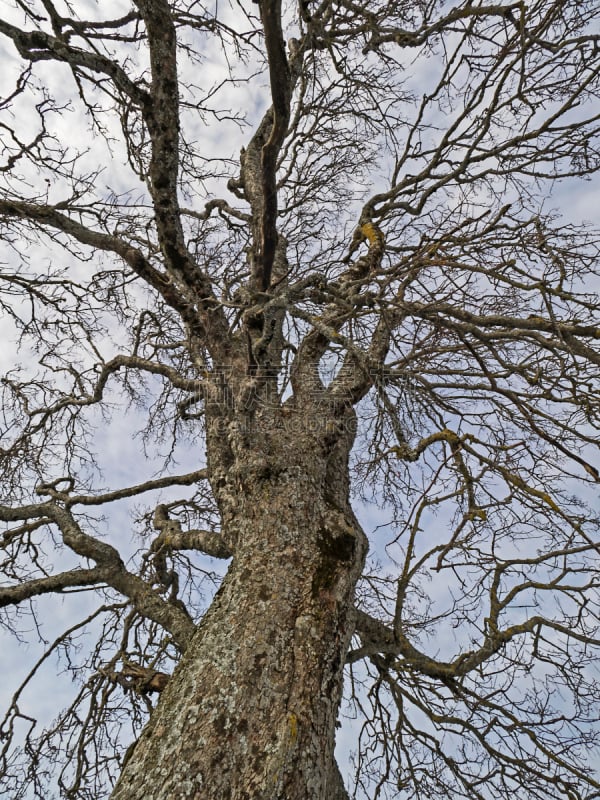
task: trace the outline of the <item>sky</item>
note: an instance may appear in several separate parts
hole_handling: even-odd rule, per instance
[[[162,465],[162,455],[156,450],[145,451],[141,437],[133,434],[142,424],[131,410],[126,416],[116,417],[109,426],[100,426],[98,436],[99,464],[107,486],[116,488],[152,475]],[[105,143],[91,133],[89,126],[78,111],[66,111],[53,117],[52,123],[58,139],[84,155],[82,161],[91,172],[103,165],[97,179],[97,191],[117,193],[131,189],[130,175],[123,167],[126,157],[122,144],[115,140],[109,153]],[[29,644],[0,629],[0,673],[6,678],[0,685],[0,708],[5,707],[27,666],[38,658],[43,648],[30,618],[24,617],[20,626],[24,638],[33,638]],[[597,182],[566,181],[554,184],[545,205],[557,208],[567,222],[587,221],[600,226],[600,196]],[[42,720],[50,720],[58,708],[70,699],[73,689],[69,675],[57,676],[60,667],[52,656],[23,700],[23,712],[32,711]],[[200,142],[202,155],[209,159],[224,152],[235,158],[247,135],[234,121],[228,119],[205,128],[198,117],[196,132],[191,111],[186,118]],[[44,637],[49,642],[74,619],[73,599],[76,605],[75,618],[89,605],[84,594],[47,605],[42,600],[39,605]],[[256,120],[266,105],[265,81],[258,79],[250,87],[229,85],[221,95],[224,105],[245,110],[249,121]],[[133,554],[137,544],[131,530],[137,504],[124,501],[111,510],[104,526],[113,535],[116,530],[124,550]],[[0,369],[3,373],[17,362],[35,362],[35,354],[25,347],[18,350],[16,335],[10,319],[0,317]],[[385,560],[387,556],[380,533],[375,532],[385,517],[375,505],[356,505],[360,518],[372,538],[374,555]],[[14,79],[16,63],[14,49],[0,35],[0,98],[9,91]],[[53,67],[44,68],[44,77],[56,97],[66,99],[73,94],[73,86],[64,71]],[[226,77],[225,66],[219,53],[206,50],[202,66],[203,80],[217,84]],[[64,259],[63,251],[45,244],[27,251],[33,265],[50,259]],[[178,471],[182,473],[198,468],[198,452],[184,447],[177,451]],[[25,102],[19,107],[18,125],[24,132],[36,125],[32,104]],[[0,18],[18,23],[23,17],[14,3],[0,0]],[[110,1],[101,5],[102,15],[117,16],[129,11],[130,3]],[[89,17],[98,13],[98,5],[85,0],[76,4],[81,17]],[[55,202],[62,197],[64,186],[58,181],[47,185],[49,202]],[[111,331],[103,343],[105,356],[119,345],[119,331]],[[26,176],[36,194],[45,180],[32,166]],[[0,270],[11,263],[15,252],[0,247]],[[85,273],[90,264],[72,261],[68,265],[70,274]],[[455,632],[447,628],[447,640],[438,642],[439,650],[455,645]],[[340,749],[345,752],[352,748],[350,730],[345,727]],[[416,85],[427,79],[428,66],[425,62],[422,76],[416,71],[412,79]],[[145,188],[140,184],[134,187],[143,196]],[[115,118],[107,115],[108,125],[115,125]],[[231,13],[233,22],[240,11],[234,8]],[[175,490],[170,496],[181,496],[181,490]]]

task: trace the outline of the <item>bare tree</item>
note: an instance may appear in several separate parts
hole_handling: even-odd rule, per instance
[[[598,474],[599,387],[598,232],[548,212],[551,188],[571,178],[571,199],[599,166],[599,13],[595,0],[459,1],[320,0],[207,3],[159,0],[103,3],[3,0],[0,27],[3,68],[0,128],[0,287],[5,339],[19,345],[2,378],[2,621],[18,638],[41,627],[53,599],[63,598],[72,622],[25,671],[0,728],[2,787],[10,796],[166,800],[172,798],[295,800],[392,797],[405,799],[600,798],[592,761],[598,747],[598,518],[593,506]],[[30,684],[56,653],[77,687],[73,703],[42,731],[22,701]],[[102,471],[103,452],[138,422],[148,461],[139,460],[129,483]],[[334,762],[336,725],[356,738],[353,774]],[[183,452],[192,471],[177,468]]]

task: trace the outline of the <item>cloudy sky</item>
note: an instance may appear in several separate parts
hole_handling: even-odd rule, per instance
[[[58,140],[81,154],[80,168],[91,173],[97,171],[96,187],[99,196],[133,191],[144,197],[146,187],[135,181],[126,165],[126,153],[119,137],[115,114],[106,113],[106,124],[118,133],[110,146],[93,132],[78,104],[76,90],[67,69],[45,63],[38,71],[64,112],[52,115],[52,128]],[[97,603],[80,592],[57,599],[41,600],[37,605],[41,629],[37,629],[31,616],[25,612],[17,621],[18,636],[0,631],[0,673],[6,678],[0,685],[0,707],[5,708],[22,678],[44,651],[45,645]],[[137,432],[143,427],[143,414],[137,419],[132,409],[113,417],[108,425],[99,421],[96,439],[99,467],[105,487],[116,488],[152,477],[162,466],[164,455],[154,443],[148,451]],[[21,711],[44,721],[52,719],[58,708],[72,698],[73,685],[54,655],[40,669],[37,679],[21,698]],[[199,142],[198,147],[207,163],[215,156],[236,157],[250,130],[240,127],[232,118],[206,124],[200,116],[186,111],[185,119],[189,134]],[[600,226],[600,198],[597,182],[577,181],[555,182],[543,207],[558,209],[567,222],[587,221]],[[226,84],[218,94],[223,107],[242,110],[248,123],[257,120],[269,102],[265,77],[258,77],[249,84]],[[0,367],[3,374],[19,363],[35,370],[36,354],[24,343],[18,344],[18,334],[9,318],[0,318]],[[118,539],[122,551],[133,553],[137,546],[131,521],[139,509],[136,503],[124,501],[116,504],[99,528]],[[65,182],[41,172],[33,165],[23,167],[23,180],[30,185],[32,196],[47,192],[49,203],[59,202],[65,195]],[[217,47],[204,51],[200,76],[195,74],[189,79],[206,87],[219,84],[229,76],[222,52]],[[12,90],[20,66],[13,45],[0,36],[0,97],[6,97]],[[374,504],[357,507],[367,532],[373,531],[373,555],[385,561],[389,552],[382,546],[387,532],[377,529],[386,518]],[[130,11],[129,2],[94,3],[81,0],[76,3],[79,16],[90,19],[99,15],[117,17]],[[25,96],[17,103],[17,127],[25,136],[38,125],[33,100]],[[66,259],[64,250],[42,242],[27,249],[31,265]],[[176,452],[177,471],[182,473],[197,469],[202,458],[198,450],[182,443]],[[425,60],[414,67],[410,78],[415,87],[425,87],[432,78],[432,65]],[[0,0],[0,19],[21,25],[24,17],[17,3]],[[115,329],[101,342],[106,359],[118,347],[121,332]],[[0,244],[0,268],[10,268],[17,256],[14,250]],[[90,263],[73,260],[67,264],[71,276],[88,273]],[[132,53],[131,73],[144,68],[144,52]],[[438,641],[440,650],[453,648],[456,632],[446,629],[447,641]],[[240,23],[240,6],[234,3],[229,10],[229,23]],[[162,501],[183,495],[182,489],[161,495]],[[252,73],[252,63],[239,66],[240,76]],[[206,191],[216,190],[216,184],[207,178]],[[350,749],[348,733],[341,746]],[[591,491],[588,500],[597,502]],[[432,585],[433,595],[440,588]]]

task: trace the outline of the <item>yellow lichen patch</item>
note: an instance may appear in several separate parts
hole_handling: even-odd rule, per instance
[[[421,440],[416,447],[410,449],[406,444],[391,447],[388,453],[393,453],[400,459],[412,461],[416,461],[420,455],[429,447],[435,443],[443,441],[448,443],[453,452],[457,451],[461,444],[461,437],[455,432],[447,428],[445,428]]]
[[[291,739],[293,743],[297,739],[298,731],[298,720],[296,714],[293,712],[289,712],[288,717],[289,733]]]
[[[372,223],[369,222],[361,225],[360,230],[363,235],[369,241],[370,245],[375,245],[382,246],[384,243],[384,237],[382,231]]]

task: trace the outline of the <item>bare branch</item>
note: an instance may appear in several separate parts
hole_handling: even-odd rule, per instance
[[[76,569],[24,582],[14,586],[0,587],[0,607],[17,604],[37,596],[44,594],[56,592],[60,593],[71,587],[95,586],[106,583],[104,570],[100,567],[90,569]]]

